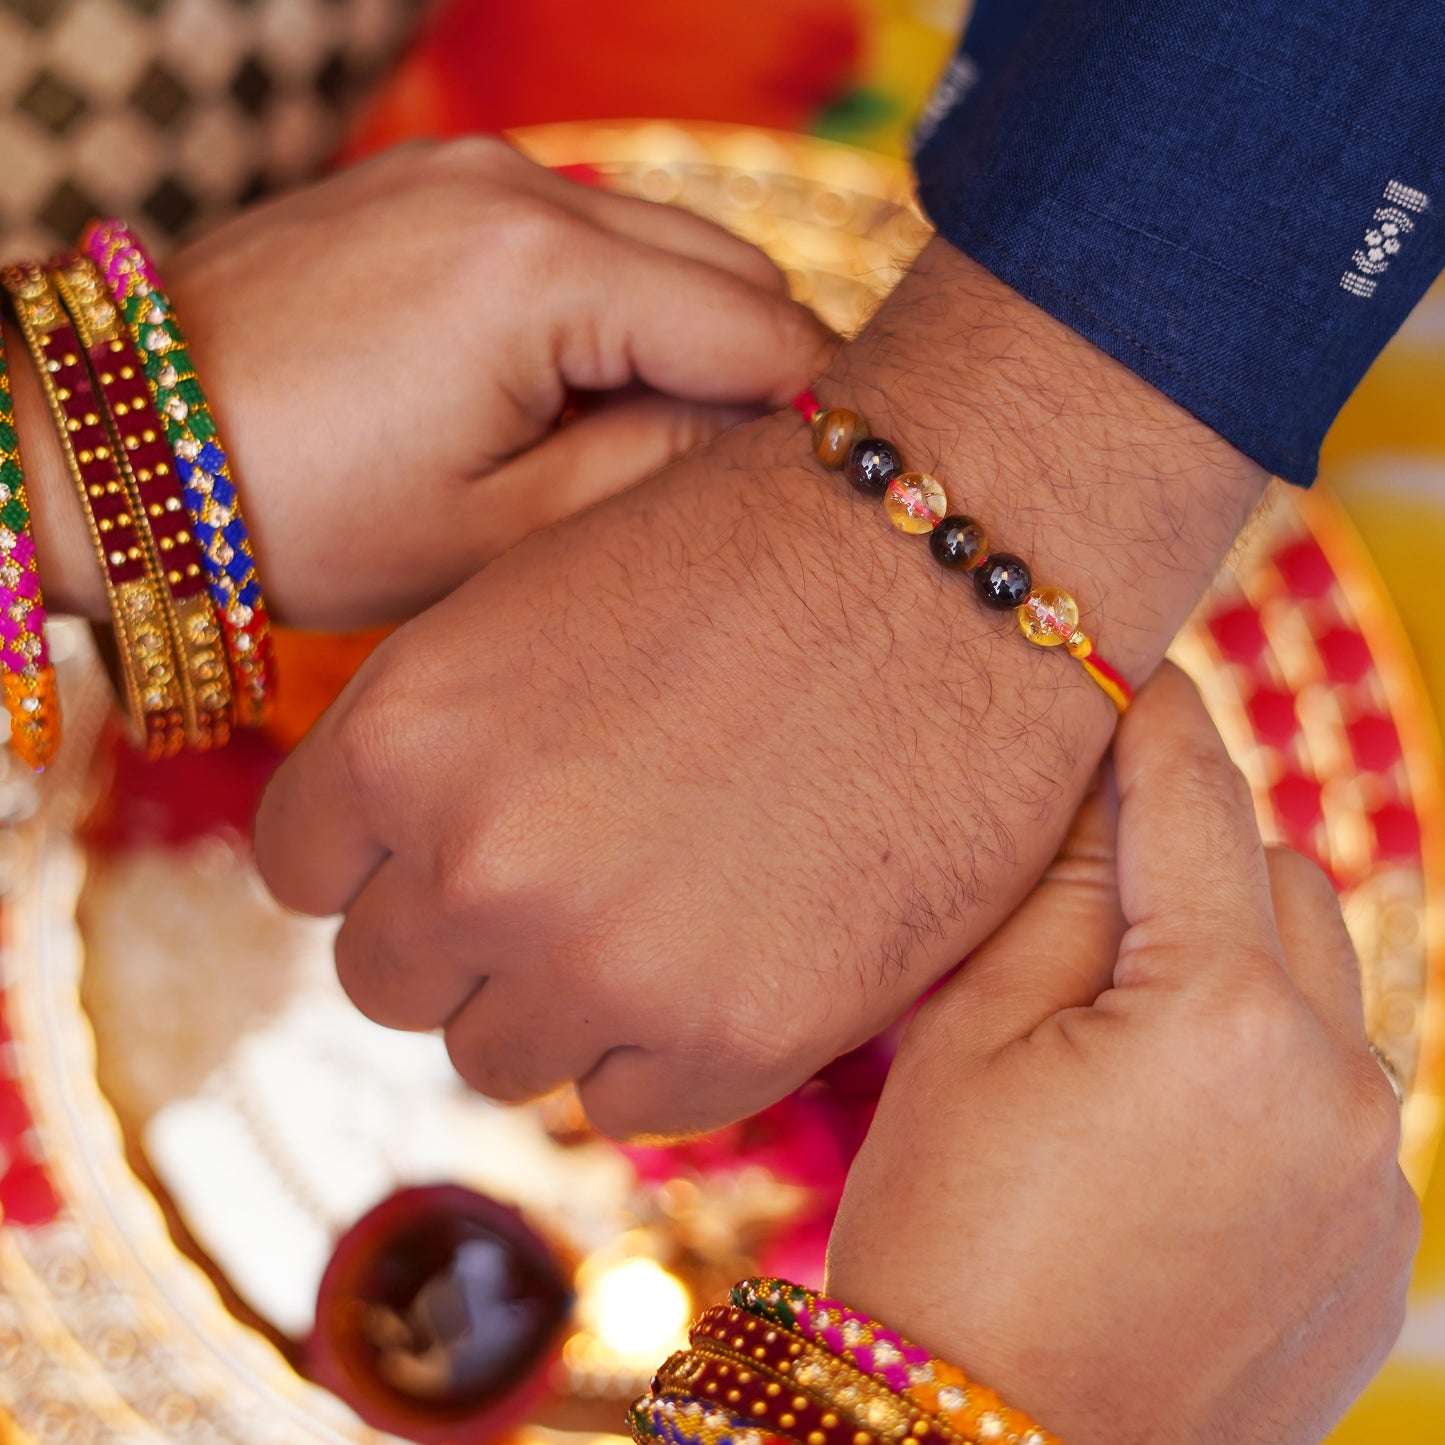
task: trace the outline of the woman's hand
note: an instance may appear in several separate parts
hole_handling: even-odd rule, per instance
[[[1297,854],[1263,849],[1247,790],[1186,678],[1168,668],[1142,693],[1120,730],[1111,782],[1089,803],[1061,857],[1024,906],[913,1021],[832,1235],[829,1291],[958,1363],[1073,1445],[1298,1445],[1318,1441],[1379,1365],[1398,1332],[1419,1215],[1395,1160],[1399,1130],[1396,1096],[1365,1045],[1356,959],[1326,877]]]
[[[273,611],[281,621],[313,628],[348,628],[406,616],[444,594],[524,535],[634,483],[722,427],[784,401],[807,381],[825,335],[811,315],[788,300],[782,276],[758,250],[689,213],[595,191],[553,175],[497,139],[404,147],[235,219],[162,268],[231,453]],[[56,606],[105,615],[99,575],[45,409],[22,363],[15,371],[46,586]],[[601,393],[576,421],[557,427],[570,393]]]

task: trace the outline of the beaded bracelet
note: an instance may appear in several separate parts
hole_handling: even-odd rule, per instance
[[[98,265],[141,355],[153,406],[164,422],[218,614],[234,679],[235,720],[242,726],[259,726],[265,719],[275,690],[275,661],[270,622],[256,570],[255,557],[226,454],[171,303],[146,252],[124,223],[113,219],[94,222],[82,237],[81,249]]]
[[[27,495],[17,436],[9,370],[3,340],[0,336],[0,665],[3,669],[0,686],[11,723],[10,746],[15,755],[32,770],[42,771],[53,758],[60,740],[60,715],[55,670],[50,661],[46,631],[46,611],[40,584]]]
[[[68,257],[55,264],[50,274],[91,362],[91,374],[104,407],[111,444],[146,551],[153,582],[168,594],[172,642],[178,660],[188,744],[198,752],[225,745],[229,739],[232,695],[231,680],[222,651],[216,611],[203,576],[200,552],[191,534],[191,523],[159,418],[155,414],[144,379],[142,358],[137,354],[96,265],[87,257]]]
[[[1005,1405],[994,1392],[972,1381],[962,1369],[941,1360],[872,1319],[802,1287],[778,1279],[748,1279],[732,1289],[732,1305],[846,1361],[934,1417],[960,1439],[978,1445],[1061,1445],[1057,1438],[1035,1424],[1028,1416]]]
[[[929,535],[932,555],[944,568],[972,573],[980,601],[996,611],[1014,610],[1026,640],[1042,647],[1064,646],[1123,714],[1133,698],[1128,680],[1094,651],[1093,642],[1079,626],[1080,614],[1076,600],[1059,588],[1034,586],[1027,563],[1010,553],[990,553],[986,529],[971,517],[950,513],[943,484],[927,473],[906,470],[898,450],[884,439],[868,436],[861,416],[848,409],[824,409],[811,391],[803,391],[792,403],[812,429],[814,454],[828,469],[842,470],[852,486],[868,495],[881,495],[888,519],[903,532]]]
[[[77,335],[45,271],[32,263],[23,263],[0,271],[0,278],[32,357],[57,429],[68,468],[80,496],[103,577],[120,651],[120,677],[135,742],[152,758],[170,757],[185,744],[185,722],[176,658],[167,620],[168,604],[163,587],[158,589],[147,565],[146,549],[137,527]]]

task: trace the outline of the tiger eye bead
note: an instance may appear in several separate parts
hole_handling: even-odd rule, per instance
[[[845,477],[859,491],[872,495],[883,494],[891,480],[903,471],[902,458],[890,442],[877,438],[865,438],[854,443],[849,452],[844,468]]]
[[[854,442],[866,429],[866,424],[857,413],[846,409],[834,409],[820,412],[812,419],[813,447],[817,458],[824,466],[836,470],[842,467]]]
[[[884,499],[884,509],[890,521],[903,532],[914,534],[930,533],[943,517],[947,507],[946,495],[941,484],[930,475],[919,472],[906,472],[892,479],[888,484]]]
[[[987,559],[972,573],[979,598],[986,605],[996,610],[1005,611],[1018,608],[1027,598],[1032,585],[1031,576],[1027,566],[1019,557],[1005,553],[997,553]]]
[[[1078,627],[1080,613],[1076,601],[1061,589],[1050,587],[1032,589],[1017,613],[1020,627],[1024,635],[1030,642],[1043,647],[1051,647],[1069,643]]]
[[[974,520],[965,516],[955,515],[944,517],[933,530],[929,543],[933,557],[944,567],[955,570],[974,570],[987,556],[988,540],[984,528]]]

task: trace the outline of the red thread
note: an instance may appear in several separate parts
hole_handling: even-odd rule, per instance
[[[1127,703],[1133,700],[1133,689],[1127,681],[1115,668],[1096,653],[1092,653],[1086,662],[1117,687]]]

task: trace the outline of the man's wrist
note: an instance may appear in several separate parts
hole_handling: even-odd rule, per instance
[[[1074,596],[1098,648],[1136,683],[1153,670],[1227,553],[1268,483],[1267,473],[1163,394],[1022,297],[942,240],[934,240],[858,342],[844,349],[818,389],[823,405],[852,406],[866,417],[872,431],[896,442],[910,466],[936,474],[946,489],[951,510],[973,516],[986,527],[993,546],[1025,557],[1038,583],[1059,586]]]
[[[107,602],[99,566],[50,409],[23,337],[8,317],[3,322],[6,355],[9,365],[18,434],[41,581],[49,610],[100,619],[107,615]]]

